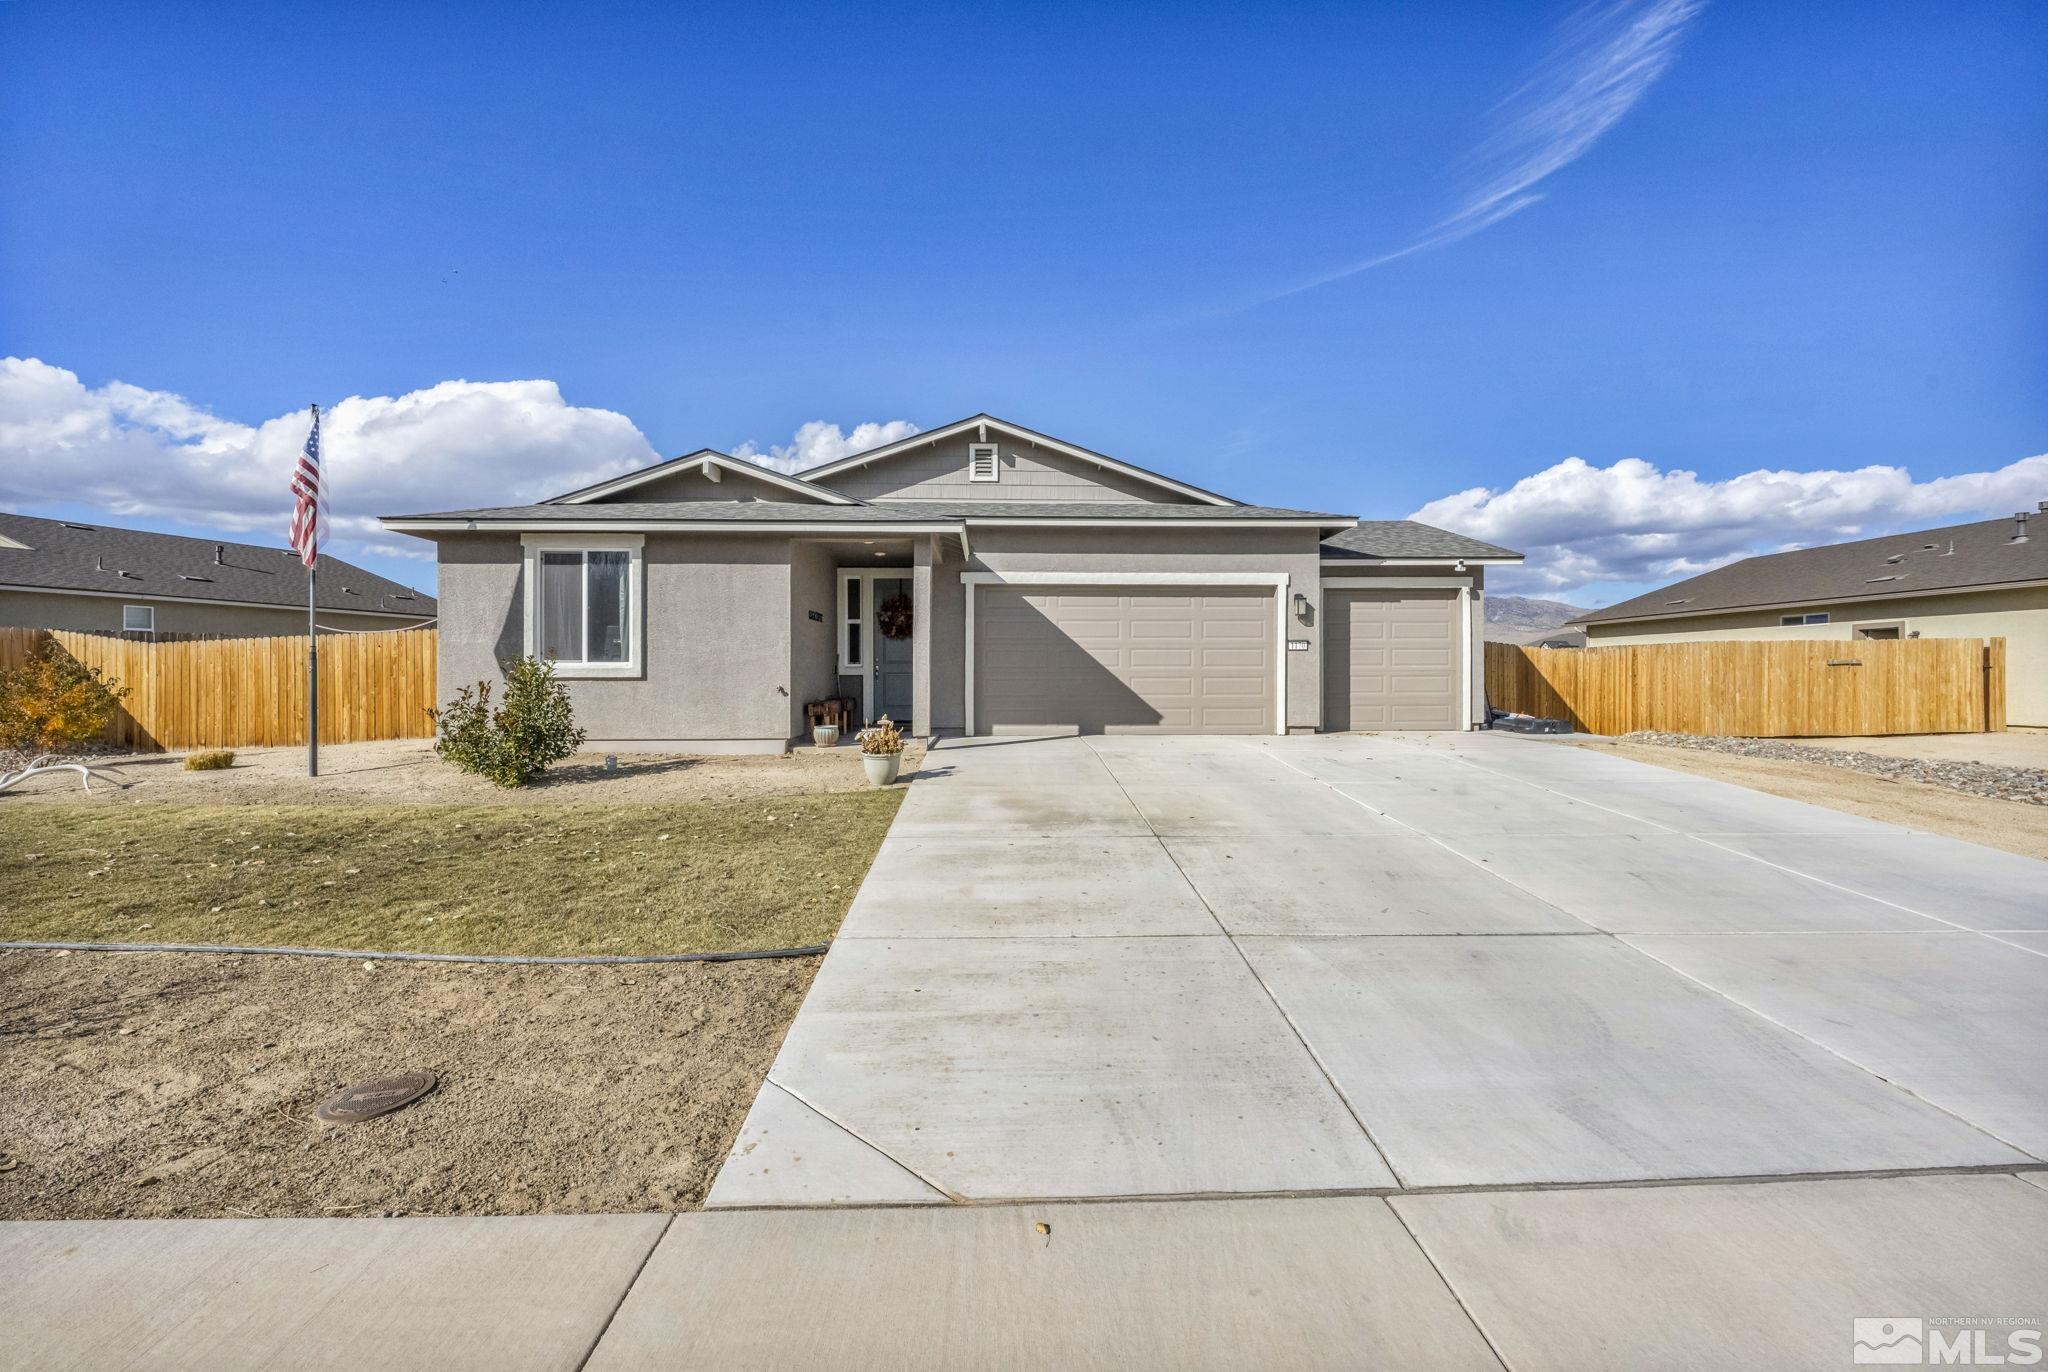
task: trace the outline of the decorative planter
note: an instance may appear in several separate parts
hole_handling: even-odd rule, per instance
[[[835,747],[839,742],[841,730],[838,725],[817,725],[812,730],[812,737],[815,746],[822,748]]]
[[[886,754],[863,754],[863,765],[869,780],[875,786],[886,786],[894,783],[898,776],[901,760],[901,752]]]

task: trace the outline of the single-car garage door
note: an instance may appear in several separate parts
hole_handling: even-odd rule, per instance
[[[1072,728],[1084,733],[1273,733],[1276,727],[1274,594],[1266,588],[1037,588],[993,584],[979,588],[975,625],[975,732],[996,733]]]
[[[1325,590],[1324,712],[1326,730],[1439,730],[1463,728],[1458,687],[1462,657],[1459,641],[1460,609],[1455,590]]]

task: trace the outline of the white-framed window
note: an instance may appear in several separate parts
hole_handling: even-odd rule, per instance
[[[531,656],[554,659],[559,675],[566,678],[640,675],[644,616],[644,536],[637,534],[524,534],[525,650]]]
[[[124,633],[139,633],[154,634],[154,607],[147,605],[124,605],[122,609],[122,629]]]
[[[971,482],[997,482],[999,478],[999,450],[997,444],[977,443],[969,445],[969,478]]]
[[[1781,626],[1792,626],[1816,624],[1825,624],[1830,622],[1830,615],[1826,612],[1810,613],[1781,616]]]
[[[866,600],[870,589],[868,579],[857,572],[842,572],[839,578],[838,609],[838,645],[839,673],[845,675],[860,675],[864,668],[867,645],[864,640]]]

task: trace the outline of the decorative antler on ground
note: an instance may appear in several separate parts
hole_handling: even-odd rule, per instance
[[[63,761],[55,754],[46,754],[34,758],[18,771],[0,773],[0,791],[5,791],[20,782],[38,776],[69,770],[79,774],[85,791],[91,793],[90,779],[95,776],[125,789],[128,783],[112,773],[100,770],[78,761]]]

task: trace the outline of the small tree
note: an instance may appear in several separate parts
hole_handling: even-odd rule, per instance
[[[33,754],[69,750],[99,738],[114,719],[121,700],[131,693],[129,688],[106,678],[100,669],[80,663],[49,638],[19,667],[0,672],[0,753]]]
[[[528,656],[515,661],[507,668],[503,702],[495,711],[491,706],[492,688],[488,680],[460,689],[452,703],[435,713],[438,753],[458,767],[508,788],[521,787],[552,763],[574,755],[586,736],[574,723],[572,706],[565,687],[555,678],[553,664]]]

